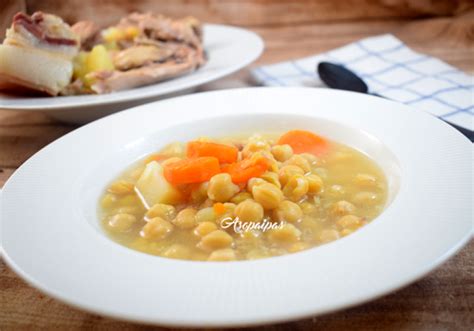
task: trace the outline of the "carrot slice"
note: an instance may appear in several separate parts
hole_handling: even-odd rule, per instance
[[[164,172],[164,176],[168,182],[175,185],[180,184],[198,183],[206,181],[216,174],[220,172],[220,168],[218,159],[214,157],[198,157],[200,158],[185,159],[163,164]]]
[[[225,213],[226,212],[226,208],[223,203],[218,202],[213,205],[214,212],[218,215],[221,215]]]
[[[269,162],[265,157],[261,156],[256,158],[245,159],[239,162],[226,165],[221,168],[222,171],[230,174],[233,182],[236,184],[245,183],[250,179],[254,177],[258,177],[268,170],[269,166],[270,166]]]
[[[292,148],[294,153],[310,153],[319,156],[325,153],[329,146],[327,140],[308,131],[300,130],[291,130],[281,136],[277,144],[281,145],[286,144],[290,145]]]
[[[209,142],[192,141],[187,144],[187,156],[191,158],[208,156],[211,157],[216,157],[220,163],[232,163],[236,161],[238,154],[238,150],[236,147],[227,145]]]

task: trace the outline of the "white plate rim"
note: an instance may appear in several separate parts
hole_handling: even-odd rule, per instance
[[[460,249],[471,237],[470,231],[441,255],[427,264],[420,268],[410,277],[392,285],[384,290],[373,293],[359,300],[341,305],[329,306],[324,309],[317,312],[318,314],[325,313],[348,307],[374,299],[406,285],[422,277],[427,273],[441,264]],[[120,316],[107,309],[92,309],[86,305],[79,304],[73,300],[68,300],[63,294],[52,291],[28,275],[23,272],[21,267],[19,266],[5,253],[4,259],[10,267],[23,277],[31,284],[39,288],[47,294],[67,303],[88,311],[105,315],[117,318],[139,322],[156,323],[175,326],[192,326],[197,325],[188,320],[182,321],[178,319],[158,320],[151,318],[146,320],[132,316]],[[231,321],[227,323],[221,320],[216,323],[211,321],[207,321],[199,326],[233,326],[256,325],[272,322],[280,322],[314,315],[314,310],[310,309],[306,311],[301,310],[298,314],[293,313],[286,315],[282,315],[242,321]],[[416,116],[421,117],[425,120],[434,124],[448,136],[455,139],[466,147],[471,147],[470,143],[462,136],[448,125],[425,114],[417,112]],[[346,92],[337,92],[325,90],[317,90],[312,89],[314,94],[322,96],[327,95],[336,95],[336,97],[346,97],[350,99],[369,98],[372,97],[361,96]],[[268,91],[272,90],[277,93],[295,93],[297,96],[303,90],[307,91],[311,89],[300,88],[264,88]],[[228,93],[256,93],[254,89],[241,89],[237,92],[231,90],[223,91],[202,93],[200,97],[207,94]],[[375,102],[387,105],[391,104],[396,108],[403,108],[407,111],[414,111],[408,107],[384,100]],[[314,250],[323,250],[338,244],[342,241],[338,241]],[[5,186],[8,192],[9,183],[15,180],[16,175],[14,173]],[[109,116],[118,120],[118,116],[130,116],[121,114]],[[343,240],[354,239],[357,233]],[[276,259],[291,259],[291,255]],[[144,105],[136,108],[149,108],[149,105]],[[100,122],[105,123],[109,118],[95,122]],[[180,261],[173,261],[173,263],[183,263]],[[253,262],[236,262],[252,264]],[[176,102],[171,99],[170,103]],[[305,254],[307,252],[293,255]],[[198,99],[192,96],[187,97]],[[376,101],[372,100],[371,103]],[[271,259],[261,261],[267,261]]]

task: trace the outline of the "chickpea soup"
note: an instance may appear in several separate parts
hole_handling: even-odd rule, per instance
[[[352,233],[372,220],[382,212],[387,198],[387,181],[381,169],[370,158],[350,147],[333,142],[308,131],[293,130],[282,134],[255,134],[239,137],[213,139],[201,137],[189,142],[174,142],[132,166],[107,187],[99,202],[99,216],[106,233],[115,241],[130,248],[151,254],[171,258],[205,261],[226,261],[264,258],[296,252],[336,240]]]

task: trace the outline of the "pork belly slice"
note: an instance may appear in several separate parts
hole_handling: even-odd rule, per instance
[[[26,88],[46,93],[54,96],[58,94],[60,90],[69,84],[73,73],[72,59],[78,53],[79,45],[78,38],[74,35],[69,26],[60,17],[40,12],[36,12],[31,16],[21,13],[16,14],[13,19],[12,26],[7,30],[6,38],[0,48],[0,89]]]
[[[26,87],[30,89],[47,93],[54,96],[58,94],[63,88],[69,84],[73,70],[73,66],[71,61],[55,54],[38,49],[18,46],[6,45],[0,45],[0,89],[14,89],[15,86]]]
[[[72,58],[78,53],[79,47],[79,39],[72,31],[69,25],[65,23],[62,19],[54,15],[36,12],[31,17],[23,13],[18,13],[14,16],[11,28],[7,30],[4,44],[10,45],[37,48],[56,53],[62,56]]]

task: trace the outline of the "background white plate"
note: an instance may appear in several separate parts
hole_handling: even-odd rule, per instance
[[[0,218],[5,261],[22,277],[48,294],[80,308],[110,316],[137,321],[178,326],[236,326],[267,323],[311,316],[358,304],[385,294],[418,279],[450,257],[470,238],[472,229],[472,148],[470,142],[450,126],[429,115],[381,98],[346,92],[305,88],[251,88],[202,93],[149,104],[96,121],[62,137],[36,154],[14,173],[5,185],[1,198]],[[101,230],[95,213],[97,200],[106,183],[133,161],[173,140],[184,140],[200,134],[213,135],[253,130],[263,131],[291,129],[297,127],[317,131],[330,138],[357,148],[380,163],[390,180],[391,203],[378,218],[352,235],[326,245],[295,254],[261,260],[222,263],[179,261],[152,256],[128,249],[109,240]]]
[[[204,28],[204,47],[208,57],[208,62],[203,66],[194,72],[155,84],[124,91],[101,95],[91,95],[60,97],[22,97],[4,94],[0,93],[0,108],[12,110],[38,110],[44,112],[53,117],[63,121],[75,123],[85,123],[117,111],[162,98],[186,92],[193,88],[228,75],[246,66],[260,56],[264,47],[263,41],[257,34],[245,29],[222,25],[206,24]]]

